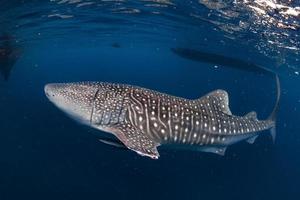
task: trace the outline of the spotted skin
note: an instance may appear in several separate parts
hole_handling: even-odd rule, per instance
[[[141,155],[157,159],[159,155],[157,147],[164,144],[182,146],[206,152],[211,152],[223,155],[227,146],[243,140],[253,141],[261,131],[274,127],[275,123],[273,119],[261,120],[257,120],[255,111],[243,116],[236,116],[232,114],[228,106],[228,95],[226,91],[222,90],[217,90],[210,93],[201,98],[195,100],[191,100],[173,96],[147,89],[134,86],[118,84],[91,82],[81,82],[83,83],[55,84],[49,84],[45,86],[45,92],[50,101],[51,101],[61,109],[77,120],[85,124],[100,130],[111,133],[117,137],[125,146]]]

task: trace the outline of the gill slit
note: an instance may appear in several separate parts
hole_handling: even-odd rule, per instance
[[[100,88],[99,90],[99,87],[95,93],[94,97],[93,98],[93,103],[91,112],[90,121],[90,125],[92,125],[92,119],[94,111],[95,103],[95,101],[99,92]]]

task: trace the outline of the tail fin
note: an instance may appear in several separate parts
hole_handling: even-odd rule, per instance
[[[274,127],[271,128],[271,134],[273,141],[274,142],[275,142],[276,134],[276,117],[279,107],[279,103],[281,94],[281,90],[280,83],[278,75],[276,75],[276,81],[277,93],[276,102],[272,112],[269,116],[268,119],[269,120],[274,122]]]

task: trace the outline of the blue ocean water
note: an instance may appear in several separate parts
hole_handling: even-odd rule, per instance
[[[86,199],[194,199],[299,199],[300,171],[300,123],[299,53],[300,47],[300,1],[270,0],[261,1],[205,0],[144,0],[136,1],[114,0],[1,0],[0,5],[0,200],[29,199],[56,199],[69,200]],[[224,156],[207,153],[174,149],[159,149],[160,159],[154,160],[140,156],[133,152],[111,147],[99,142],[94,130],[76,123],[49,102],[44,93],[44,85],[53,82],[98,81],[132,84],[191,99],[198,98],[216,89],[225,89],[229,94],[231,111],[237,115],[243,115],[253,110],[257,111],[259,119],[265,119],[270,113],[275,103],[276,96],[275,73],[280,77],[282,93],[277,120],[277,137],[274,145],[268,133],[261,135],[253,145],[243,142],[230,146]]]

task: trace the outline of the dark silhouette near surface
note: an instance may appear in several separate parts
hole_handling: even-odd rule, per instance
[[[183,58],[196,61],[213,64],[216,65],[224,66],[241,70],[255,73],[270,74],[275,74],[271,70],[255,64],[251,62],[246,61],[236,58],[228,57],[221,55],[192,49],[186,48],[171,48],[171,51],[177,55]]]
[[[16,46],[14,38],[11,35],[7,34],[2,34],[0,37],[0,72],[4,79],[5,80],[7,81],[9,79],[11,71],[19,57],[20,57],[21,53],[20,49]]]

